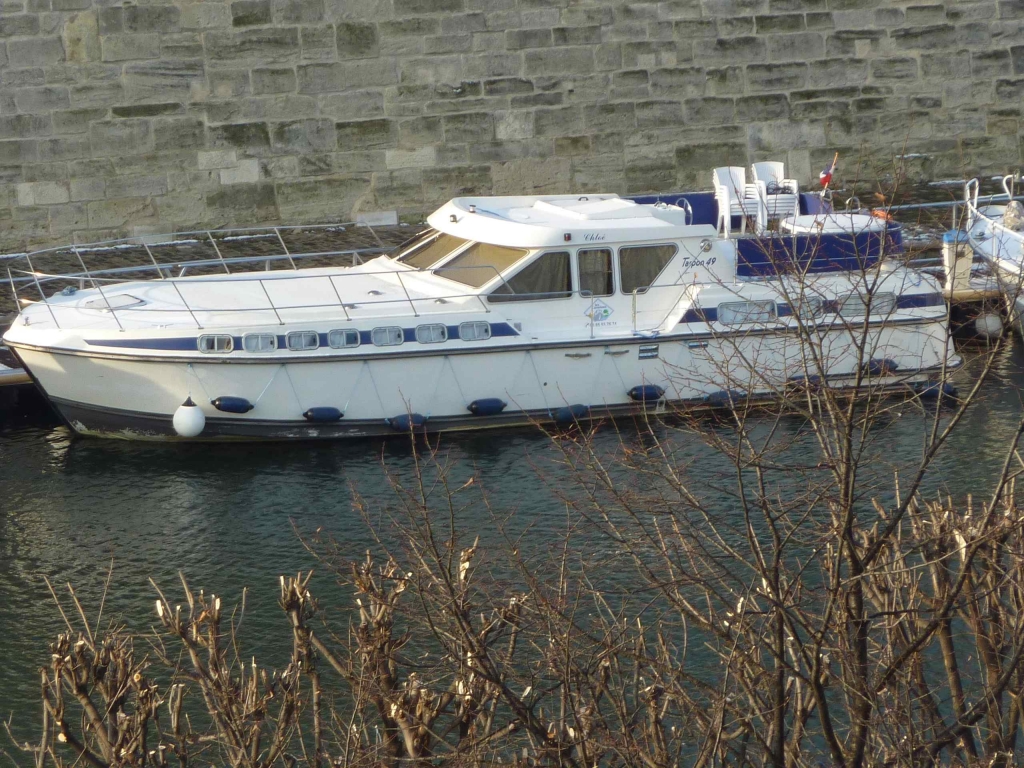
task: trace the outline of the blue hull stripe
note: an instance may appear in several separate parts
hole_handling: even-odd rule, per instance
[[[119,348],[181,351],[198,351],[198,337],[173,337],[156,339],[118,339],[84,340],[88,345]],[[521,335],[510,324],[503,322],[490,324],[492,337],[513,337]],[[448,340],[460,340],[459,325],[447,325]],[[416,328],[403,328],[404,343],[416,343],[415,334]],[[372,345],[371,330],[360,330],[360,345]],[[278,334],[277,338],[279,350],[287,350],[287,336]],[[319,333],[319,345],[324,348],[329,347],[329,337],[327,333]],[[241,350],[243,346],[242,336],[233,336],[235,350]]]

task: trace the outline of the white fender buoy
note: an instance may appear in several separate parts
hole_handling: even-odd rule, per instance
[[[985,312],[977,316],[974,322],[976,332],[980,336],[987,338],[995,338],[1000,336],[1003,331],[1003,323],[1002,319],[998,314],[990,312]]]
[[[175,432],[181,437],[190,438],[197,437],[205,427],[206,417],[202,410],[188,397],[184,403],[176,409],[172,421]]]

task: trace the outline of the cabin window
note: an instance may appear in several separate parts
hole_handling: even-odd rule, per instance
[[[612,255],[610,249],[580,249],[577,254],[580,292],[582,296],[608,296],[613,294]]]
[[[319,347],[319,336],[317,332],[311,331],[296,331],[287,334],[287,346],[289,350],[296,351],[303,351],[314,350]]]
[[[459,329],[459,334],[461,339],[467,341],[476,341],[491,339],[491,330],[489,322],[475,321],[460,324]]]
[[[198,338],[197,344],[199,352],[208,353],[228,353],[234,350],[234,344],[232,336],[228,335],[203,335]]]
[[[888,315],[895,310],[897,303],[895,293],[878,293],[873,295],[858,293],[853,293],[839,298],[839,314],[845,318],[862,317],[868,314],[869,308],[872,315]]]
[[[329,332],[328,337],[329,346],[334,349],[357,347],[360,345],[360,334],[358,330],[354,329],[337,329]]]
[[[677,251],[676,245],[668,244],[664,245],[651,245],[619,248],[620,285],[622,293],[629,294],[635,291],[639,293],[645,292],[669,263]]]
[[[373,344],[377,346],[386,346],[401,345],[404,341],[404,333],[402,327],[392,326],[390,327],[380,327],[372,330],[371,337]]]
[[[777,318],[777,309],[774,301],[747,301],[745,302],[731,302],[719,304],[717,310],[718,321],[727,325],[734,325],[754,323],[767,323],[773,321]]]
[[[415,332],[416,341],[423,344],[438,343],[446,341],[448,337],[446,325],[441,324],[418,325]]]
[[[468,242],[467,240],[451,235],[435,231],[430,231],[398,257],[398,261],[419,269],[428,269]]]
[[[792,303],[793,314],[798,316],[803,320],[812,320],[822,315],[824,311],[822,300],[816,297],[807,296],[797,297]]]
[[[490,281],[528,254],[528,250],[477,242],[473,244],[441,268],[434,270],[439,276],[462,283],[471,287],[478,288]]]
[[[246,334],[243,338],[243,348],[246,352],[255,353],[265,353],[277,350],[277,337],[273,334]]]
[[[570,254],[566,252],[552,252],[543,254],[515,275],[502,283],[488,298],[491,302],[538,300],[568,298],[572,293]]]

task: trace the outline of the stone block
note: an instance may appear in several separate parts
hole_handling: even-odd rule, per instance
[[[300,37],[301,59],[308,61],[329,61],[335,59],[337,51],[336,44],[336,34],[333,25],[316,25],[312,26],[305,26],[300,28]]]
[[[747,84],[751,92],[787,91],[803,87],[807,82],[808,65],[803,63],[789,63],[787,64],[752,64],[747,66],[746,71]]]
[[[207,56],[210,61],[255,61],[261,64],[266,64],[289,60],[295,58],[299,52],[298,30],[293,27],[279,28],[242,29],[228,32],[216,30],[206,33],[206,46]]]
[[[160,196],[168,191],[167,179],[165,175],[139,175],[137,176],[118,176],[106,179],[106,195],[110,198],[145,197]]]
[[[567,106],[569,107],[538,108],[534,113],[534,136],[541,137],[574,136],[584,133],[584,124],[582,110],[579,106]]]
[[[331,120],[323,119],[305,119],[272,124],[271,145],[275,151],[290,154],[310,152],[334,151],[337,147],[337,136],[334,124]]]
[[[461,12],[465,10],[464,0],[394,0],[394,14],[399,17],[420,15],[434,13],[444,13]]]
[[[70,181],[70,199],[73,201],[84,201],[99,200],[105,198],[105,182],[103,178],[90,177],[86,178],[72,178]]]
[[[443,35],[424,38],[422,48],[423,53],[428,54],[440,54],[466,52],[471,51],[473,39],[471,34],[463,34],[461,35]]]
[[[815,63],[809,70],[807,84],[812,87],[832,87],[850,85],[855,85],[865,82],[868,74],[868,61],[861,59],[825,59]]]
[[[366,175],[352,177],[319,179],[312,181],[282,182],[277,185],[277,200],[282,216],[287,217],[291,210],[308,217],[311,213],[329,217],[335,220],[350,220],[352,209],[362,200],[367,199],[370,189],[370,176]]]
[[[635,103],[635,115],[637,128],[641,129],[678,126],[682,124],[683,118],[681,104],[675,100],[670,101],[643,101]]]
[[[523,67],[523,52],[495,52],[462,56],[461,67],[454,70],[452,80],[460,80],[466,78],[481,79],[499,77],[521,76],[524,74]]]
[[[506,48],[510,50],[516,49],[535,48],[544,48],[551,47],[553,39],[552,29],[514,29],[506,31],[505,36]]]
[[[398,128],[394,120],[382,119],[365,120],[335,123],[337,148],[343,151],[392,148],[398,146]]]
[[[758,62],[766,60],[768,53],[767,44],[765,40],[755,37],[739,37],[737,38],[702,39],[694,42],[694,54],[697,59],[709,63],[729,63]]]
[[[527,111],[503,111],[495,114],[495,137],[498,141],[523,140],[532,138],[534,134],[534,113]]]
[[[12,40],[7,43],[7,52],[12,67],[39,67],[64,61],[64,51],[61,39],[57,37],[51,37],[41,38],[37,37],[32,39],[18,40]]]
[[[98,8],[96,13],[99,33],[103,35],[116,34],[124,31],[124,9],[118,5],[114,7],[102,7]]]
[[[172,150],[188,150],[193,151],[204,146],[205,142],[205,125],[202,120],[191,117],[159,119],[153,122],[154,144],[158,151],[166,153]]]
[[[208,126],[208,147],[215,149],[240,149],[251,153],[270,148],[270,134],[267,124],[262,122],[227,125]]]
[[[253,94],[260,95],[291,92],[295,90],[297,82],[294,68],[267,68],[265,69],[253,69],[250,74]]]
[[[241,211],[247,212],[258,218],[273,219],[277,218],[277,201],[274,183],[261,182],[263,183],[229,185],[206,195],[206,204],[213,212],[232,212],[232,215]]]
[[[561,105],[564,100],[564,94],[560,92],[555,92],[551,93],[540,93],[520,95],[511,97],[510,104],[513,110],[527,110],[533,107],[542,106],[554,106]]]
[[[17,186],[17,198],[19,206],[53,205],[70,202],[70,190],[68,182],[60,182],[44,181],[19,184]]]
[[[197,2],[184,5],[180,22],[183,29],[207,29],[231,26],[231,15],[230,6],[226,3]]]
[[[239,161],[235,167],[222,169],[219,172],[220,183],[223,185],[242,184],[249,184],[259,181],[260,175],[260,164],[258,159],[254,158],[248,158]]]
[[[237,0],[230,5],[232,21],[232,26],[239,27],[266,25],[272,23],[272,12],[270,0]]]
[[[732,18],[717,19],[717,23],[718,37],[726,37],[747,36],[754,35],[756,30],[756,26],[754,17],[736,17]]]
[[[170,4],[162,5],[144,5],[140,6],[126,5],[124,9],[124,31],[134,33],[151,33],[168,34],[176,32],[180,29],[180,10],[176,5]]]
[[[68,108],[70,104],[69,90],[65,87],[37,87],[35,88],[21,88],[14,91],[14,102],[20,112],[29,113],[43,112]]]
[[[211,170],[234,167],[236,163],[236,152],[233,150],[203,150],[198,152],[197,159],[197,165],[200,170]]]
[[[494,165],[491,169],[493,188],[493,194],[551,194],[566,193],[571,190],[572,166],[569,158],[524,158]]]
[[[161,54],[163,58],[180,59],[201,59],[204,54],[203,44],[201,34],[194,32],[182,32],[178,33],[169,33],[162,36],[161,43]]]
[[[590,45],[602,43],[602,28],[599,24],[574,27],[556,27],[552,30],[553,44],[557,46]]]
[[[336,26],[336,42],[338,57],[342,59],[376,57],[379,52],[379,43],[376,25],[351,22],[339,22]]]
[[[207,73],[210,95],[215,98],[225,99],[248,95],[251,89],[250,82],[250,71],[243,69],[221,70],[212,70]]]
[[[39,15],[34,14],[0,15],[0,38],[23,36],[33,36],[38,34],[40,30]]]
[[[24,114],[18,115],[0,116],[0,140],[16,138],[36,138],[49,135],[53,132],[52,120],[50,115],[35,115]]]
[[[926,50],[950,48],[956,44],[956,28],[950,24],[938,24],[919,27],[910,27],[895,29],[890,32],[890,38],[894,46],[898,49],[917,49]]]
[[[89,132],[92,154],[97,157],[116,157],[120,155],[135,154],[151,151],[154,146],[150,121],[142,119],[103,121],[91,123]]]
[[[949,79],[970,78],[970,55],[966,50],[952,54],[945,53],[927,54],[922,54],[920,58],[921,75],[926,78]]]
[[[723,125],[732,123],[735,119],[735,100],[730,98],[705,97],[686,99],[683,106],[684,110],[684,118],[687,125],[701,124],[706,125]]]
[[[485,31],[487,27],[485,14],[478,12],[458,14],[447,15],[440,19],[440,32],[443,34],[461,34]]]
[[[946,9],[943,4],[937,3],[935,4],[907,6],[905,10],[906,23],[911,25],[930,24],[936,24],[946,22]]]
[[[15,88],[21,88],[37,86],[42,86],[46,84],[45,70],[41,68],[31,68],[21,69],[7,68],[0,73],[0,86],[8,91]]]
[[[805,27],[804,14],[795,13],[793,14],[779,14],[763,15],[755,17],[756,30],[758,34],[783,33],[802,31]]]
[[[302,65],[298,67],[298,92],[303,93],[319,93],[344,91],[360,88],[391,85],[398,82],[398,75],[394,61],[373,59],[334,63]]]
[[[534,90],[533,81],[522,78],[492,78],[484,81],[483,86],[483,92],[489,96],[499,96],[517,94],[530,93]]]
[[[754,96],[738,97],[735,104],[736,108],[736,120],[741,123],[747,123],[764,121],[785,120],[790,119],[790,107],[788,97],[782,94],[764,94]]]
[[[92,5],[92,0],[51,0],[51,10],[55,12],[63,12],[89,9]]]
[[[403,149],[387,149],[386,154],[386,166],[388,169],[432,167],[436,161],[436,148],[432,146],[409,150]]]
[[[787,35],[773,35],[768,38],[769,57],[773,61],[805,61],[817,59],[823,57],[825,53],[824,37],[818,32],[804,32]]]
[[[160,54],[160,36],[156,34],[113,34],[100,37],[102,61],[120,61],[158,58]]]
[[[203,60],[190,60],[160,59],[159,61],[132,63],[125,66],[124,81],[132,100],[186,101],[197,91],[205,85],[205,66]]]
[[[181,103],[171,102],[169,103],[139,104],[117,106],[111,107],[111,115],[114,117],[131,118],[136,117],[149,117],[180,113],[184,111],[184,107]]]
[[[592,47],[568,47],[559,48],[527,50],[524,54],[524,71],[527,76],[546,75],[557,75],[586,74],[594,70],[594,59]]]
[[[677,96],[682,97],[704,95],[707,76],[704,70],[700,68],[691,67],[689,68],[663,68],[654,70],[649,73],[650,87],[651,94],[655,96]]]
[[[1024,74],[1024,46],[1014,46],[1009,49],[1009,51],[1012,63],[1012,74]]]
[[[870,70],[873,78],[881,80],[889,79],[900,80],[916,80],[918,75],[918,63],[916,59],[907,57],[880,59],[872,61]]]
[[[636,129],[636,116],[634,104],[630,102],[620,103],[588,105],[584,109],[583,120],[589,132],[630,131]]]
[[[379,90],[354,90],[343,93],[329,94],[318,97],[320,114],[337,118],[348,118],[365,119],[384,115],[384,93]]]
[[[464,113],[447,115],[443,119],[444,141],[449,144],[458,143],[472,143],[480,141],[492,141],[495,137],[495,127],[492,115],[485,113]]]
[[[39,160],[43,163],[56,163],[88,156],[90,152],[90,142],[88,136],[81,134],[73,134],[47,139],[39,139],[38,144]]]
[[[273,0],[274,21],[278,24],[309,24],[324,21],[325,15],[324,0]]]

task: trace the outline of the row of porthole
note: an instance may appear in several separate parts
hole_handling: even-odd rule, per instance
[[[269,353],[278,349],[278,336],[270,333],[251,333],[242,336],[242,348],[249,353]],[[200,336],[197,341],[198,351],[205,353],[229,353],[235,350],[234,336],[225,334],[210,334]],[[370,342],[376,346],[395,346],[405,343],[405,330],[399,326],[385,326],[372,329],[368,334]],[[337,329],[327,332],[328,345],[334,349],[354,348],[360,346],[366,333],[355,329]],[[315,331],[293,331],[285,335],[287,349],[291,351],[310,351],[320,348],[320,334]],[[415,340],[422,344],[440,343],[449,340],[448,327],[443,324],[426,324],[415,327]],[[482,341],[491,338],[490,324],[482,321],[471,321],[459,324],[459,338],[465,341]]]

